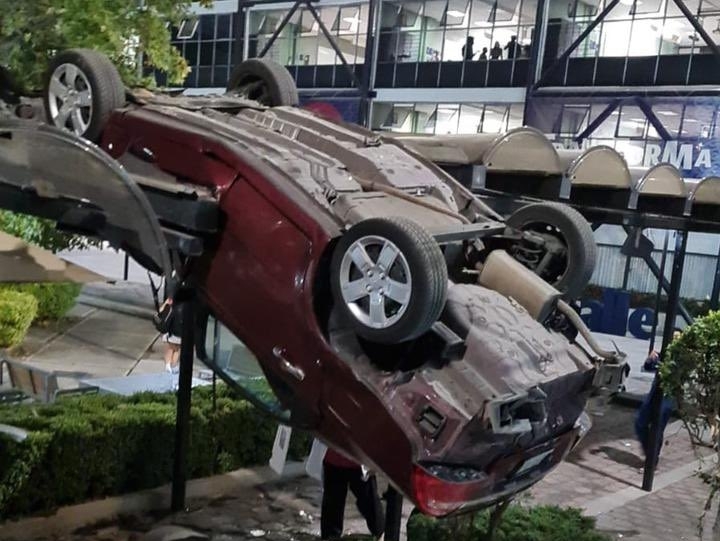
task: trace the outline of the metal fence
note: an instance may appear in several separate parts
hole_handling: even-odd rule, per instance
[[[681,292],[681,297],[695,299],[709,299],[712,289],[717,261],[717,257],[705,254],[687,253],[685,261]],[[591,280],[592,284],[604,287],[622,288],[626,259],[619,246],[613,245],[598,244],[598,257],[595,271]],[[655,293],[657,288],[657,281],[643,260],[633,257],[630,262],[630,269],[627,286],[628,290],[650,293]],[[673,262],[673,252],[669,249],[666,261],[665,274],[669,281]],[[653,259],[660,265],[662,250],[653,250]]]

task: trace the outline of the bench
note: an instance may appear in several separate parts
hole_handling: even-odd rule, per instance
[[[39,369],[19,362],[2,359],[0,363],[0,385],[2,387],[5,367],[9,377],[10,389],[0,389],[0,404],[17,403],[30,399],[45,403],[54,403],[60,395],[74,395],[99,392],[97,387],[81,387],[69,389],[59,389],[57,374]]]

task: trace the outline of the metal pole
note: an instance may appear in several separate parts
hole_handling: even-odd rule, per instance
[[[173,512],[181,511],[185,506],[185,499],[187,475],[187,458],[188,454],[192,377],[194,354],[194,306],[195,302],[193,292],[184,286],[176,295],[176,302],[180,301],[180,312],[182,316],[182,328],[179,375],[178,383],[176,423],[172,485],[171,508]]]
[[[367,128],[371,128],[370,110],[371,95],[372,88],[374,83],[372,66],[375,62],[374,52],[376,48],[374,44],[377,38],[375,35],[375,24],[376,14],[379,10],[377,4],[379,0],[369,0],[368,7],[368,16],[366,36],[366,41],[361,86],[361,110],[360,119],[363,126]]]
[[[545,56],[540,53],[544,50],[544,37],[546,24],[545,11],[545,0],[538,0],[536,8],[536,24],[532,35],[531,52],[528,69],[528,81],[526,87],[526,97],[524,106],[523,121],[523,125],[527,125],[528,119],[529,103],[532,96],[534,85],[538,78],[541,70],[537,67],[542,64],[542,58]]]
[[[128,280],[129,270],[129,254],[125,251],[124,259],[123,280],[126,281]]]
[[[385,541],[400,541],[400,534],[402,518],[402,512],[403,496],[394,487],[390,486],[386,493],[386,508]]]
[[[719,249],[716,263],[716,267],[712,291],[710,298],[710,306],[711,310],[718,310],[720,301],[720,247]]]
[[[675,255],[673,262],[673,268],[664,328],[663,341],[660,357],[661,363],[664,359],[667,349],[672,340],[678,308],[678,304],[687,244],[687,231],[676,231]],[[661,445],[660,439],[662,435],[660,431],[661,409],[663,394],[658,374],[656,372],[651,399],[651,419],[649,429],[648,449],[644,467],[642,488],[646,491],[651,491],[653,485],[655,468]]]
[[[628,255],[626,257],[623,278],[622,290],[627,290],[629,278],[631,263],[632,257]]]
[[[661,277],[658,278],[658,284],[656,292],[655,308],[655,316],[652,327],[649,351],[654,350],[656,338],[657,328],[659,318],[661,297],[663,289],[662,284],[662,277],[664,277],[667,254],[667,251],[669,239],[669,231],[665,230],[665,235],[662,256],[661,255],[660,273]]]

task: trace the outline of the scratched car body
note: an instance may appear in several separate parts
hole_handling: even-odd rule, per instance
[[[93,188],[103,193],[101,183],[122,176],[127,186],[134,178],[149,182],[171,180],[185,189],[203,191],[216,201],[220,211],[218,232],[205,239],[205,250],[188,268],[184,278],[197,286],[204,307],[199,327],[200,356],[228,383],[287,423],[308,429],[335,448],[385,476],[423,512],[438,516],[484,507],[526,489],[555,467],[578,441],[584,429],[583,413],[588,395],[606,380],[606,369],[619,367],[573,343],[572,319],[558,310],[561,295],[505,253],[517,239],[494,212],[430,162],[392,140],[357,127],[324,119],[295,107],[267,107],[231,94],[214,98],[145,97],[110,114],[92,160],[105,161],[107,178]],[[24,142],[54,139],[55,149],[82,144],[51,129],[5,122],[1,131],[10,135],[0,140],[0,184],[13,182],[21,169],[42,170],[45,177],[61,176],[36,156],[19,158]],[[106,236],[127,248],[150,269],[167,260],[148,231],[158,228],[153,219],[129,218],[116,208],[117,221],[123,223]],[[73,195],[105,208],[118,202],[93,191],[91,181]],[[148,209],[135,187],[127,188],[137,200],[130,204]],[[53,181],[55,191],[64,194],[65,179]],[[89,219],[76,223],[93,230]]]

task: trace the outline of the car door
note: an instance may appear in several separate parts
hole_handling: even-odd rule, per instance
[[[207,304],[217,317],[256,357],[272,386],[291,413],[296,424],[314,425],[319,410],[320,382],[317,336],[309,322],[313,315],[308,275],[313,255],[313,245],[308,237],[278,205],[247,180],[240,178],[224,195],[220,202],[225,221],[219,241],[208,263],[208,268],[201,281]]]

